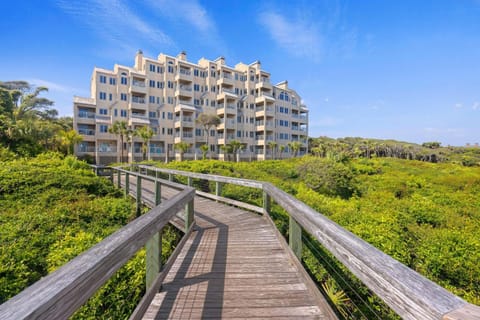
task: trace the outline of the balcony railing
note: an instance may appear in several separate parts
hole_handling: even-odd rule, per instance
[[[141,87],[145,87],[145,82],[143,81],[133,80],[132,83],[133,86]]]
[[[186,69],[180,68],[179,71],[180,74],[185,75],[191,75],[191,71],[188,69]]]
[[[78,131],[79,134],[84,135],[95,135],[95,129],[89,129],[83,128],[79,128]]]
[[[160,154],[164,153],[163,148],[161,147],[150,147],[149,150],[151,154]]]
[[[142,97],[132,96],[131,101],[135,103],[145,104],[145,98]]]
[[[99,148],[97,149],[99,153],[116,153],[117,151],[117,150],[116,146],[99,146],[101,147],[97,147]]]
[[[95,119],[95,112],[85,111],[79,111],[78,113],[78,117],[81,118]]]
[[[83,145],[79,145],[78,148],[78,152],[95,152],[95,146],[93,145],[86,145],[88,146]]]

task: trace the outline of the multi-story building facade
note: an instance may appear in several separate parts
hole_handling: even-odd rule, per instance
[[[225,159],[222,146],[234,140],[240,141],[244,146],[240,152],[240,158],[244,160],[260,160],[284,157],[291,154],[290,142],[297,142],[298,155],[307,151],[308,110],[301,102],[300,96],[288,86],[287,80],[272,86],[270,79],[270,74],[262,69],[259,60],[249,65],[240,63],[234,67],[226,66],[223,56],[213,61],[202,58],[197,64],[187,61],[184,51],[176,57],[160,54],[157,59],[146,58],[140,50],[136,55],[134,67],[115,65],[112,71],[95,67],[91,79],[91,98],[74,97],[74,127],[83,137],[83,141],[75,148],[78,157],[91,156],[98,165],[119,161],[121,153],[136,161],[142,159],[141,138],[133,137],[129,143],[125,141],[122,146],[118,136],[109,132],[109,128],[117,121],[125,121],[130,129],[134,130],[142,126],[150,126],[155,132],[148,145],[148,157],[155,160],[172,159],[179,154],[174,147],[176,143],[187,142],[191,148],[184,154],[184,158],[195,158],[202,154],[198,148],[208,140],[209,149],[214,158]],[[212,128],[207,136],[202,125],[195,121],[200,113],[215,114],[221,119],[220,124]]]

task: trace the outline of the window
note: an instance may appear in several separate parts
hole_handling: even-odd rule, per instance
[[[174,86],[174,85],[172,81],[168,81],[167,84],[168,88],[172,88],[173,90]]]
[[[127,77],[122,76],[121,79],[121,84],[123,85],[127,85]]]
[[[108,131],[108,126],[106,125],[100,125],[99,129],[101,133],[107,133]]]
[[[99,109],[99,114],[102,115],[107,115],[108,114],[108,110],[103,108]]]
[[[149,103],[155,103],[155,96],[149,96]]]
[[[104,92],[99,92],[99,99],[102,100],[106,100],[106,93]]]
[[[173,66],[169,65],[168,68],[168,72],[170,73],[174,73],[174,69]],[[170,61],[169,63],[171,63]]]
[[[121,100],[123,101],[127,101],[127,94],[125,93],[121,93],[120,96],[121,96]]]
[[[156,69],[154,64],[150,64],[149,68],[150,72],[155,72]]]
[[[149,80],[149,86],[153,88],[155,88],[155,81],[153,80]]]
[[[195,134],[197,137],[202,136],[202,129],[196,128],[195,130]]]
[[[164,88],[164,82],[162,82],[158,81],[157,84],[157,88],[162,89]]]
[[[127,110],[120,110],[120,113],[121,117],[127,117]]]
[[[213,136],[211,137],[215,136],[215,134],[216,130],[210,130],[210,136]]]
[[[99,78],[100,83],[106,83],[106,76],[102,75],[100,75]]]
[[[114,109],[114,116],[117,117],[118,115],[118,110],[116,109]]]
[[[156,118],[156,112],[149,111],[149,118]]]
[[[109,80],[110,85],[116,85],[116,79],[111,77]]]
[[[199,70],[198,69],[194,69],[194,76],[198,77],[199,75]]]
[[[172,128],[168,128],[167,130],[167,134],[170,135],[174,134],[173,133],[173,129]]]
[[[194,105],[199,106],[200,104],[200,100],[198,99],[194,99]]]
[[[157,66],[157,73],[161,73],[160,74],[164,72],[163,67]]]
[[[216,103],[213,99],[211,102],[211,106],[214,107],[215,107]]]
[[[169,112],[168,111],[167,116],[169,120],[173,120],[173,113]]]
[[[174,100],[173,97],[169,97],[171,96],[167,97],[167,103],[170,104],[174,104]]]
[[[200,85],[198,84],[194,84],[194,91],[200,91]]]
[[[109,101],[112,101],[113,96],[110,92],[109,97]]]
[[[242,135],[242,131],[239,131],[238,129],[237,134],[237,138],[241,138]]]

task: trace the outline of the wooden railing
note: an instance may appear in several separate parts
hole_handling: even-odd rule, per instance
[[[289,215],[289,244],[296,256],[301,258],[302,246],[302,228],[312,236],[342,263],[349,270],[401,317],[405,319],[416,319],[471,320],[480,318],[480,307],[470,304],[379,250],[327,218],[292,196],[268,183],[251,180],[188,172],[140,165],[136,169],[156,176],[160,173],[168,174],[170,181],[175,176],[186,177],[188,185],[192,186],[192,179],[200,179],[215,182],[215,194],[197,191],[197,194],[219,201],[223,201],[258,212],[262,212],[268,217],[272,200],[281,206]],[[259,189],[263,190],[263,208],[246,204],[242,202],[220,197],[222,184],[232,184]]]
[[[149,212],[137,218],[93,247],[72,260],[54,272],[40,280],[0,306],[0,319],[65,319],[69,317],[91,297],[103,284],[139,250],[146,245],[146,257],[147,291],[131,318],[138,319],[142,316],[185,242],[194,225],[193,214],[193,201],[196,193],[193,188],[118,168],[111,168],[112,175],[116,173],[118,178],[123,177],[125,182],[126,192],[131,193],[137,198],[137,211],[142,203],[142,181],[147,180],[153,182],[155,186],[155,196],[153,200],[143,200],[153,207]],[[180,210],[185,212],[185,227],[186,233],[162,269],[161,262],[161,231]],[[161,185],[165,185],[180,191],[176,195],[161,204]],[[136,192],[130,190],[129,181],[131,177],[135,177],[137,185]]]

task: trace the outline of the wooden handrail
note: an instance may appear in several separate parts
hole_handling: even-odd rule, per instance
[[[356,236],[294,197],[269,183],[246,179],[188,172],[183,171],[145,166],[138,166],[142,168],[172,174],[218,182],[228,183],[261,189],[264,193],[264,212],[268,212],[270,207],[270,201],[273,200],[289,213],[292,223],[297,223],[317,240],[370,289],[399,315],[405,319],[416,319],[472,320],[480,318],[480,307],[469,303],[428,279]],[[295,255],[299,256],[298,252],[294,249]]]
[[[181,210],[193,211],[193,201],[196,191],[192,188],[183,186],[183,190],[170,199],[160,204],[111,235],[90,249],[75,258],[54,272],[38,281],[11,299],[0,305],[0,319],[64,319],[69,317],[93,295],[104,283],[156,234]]]

